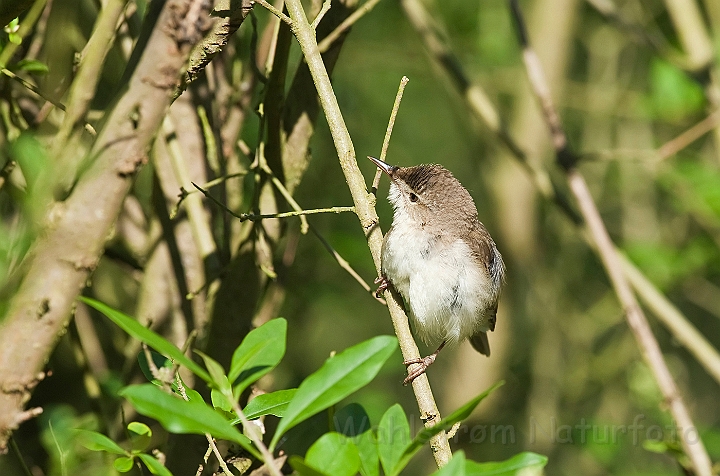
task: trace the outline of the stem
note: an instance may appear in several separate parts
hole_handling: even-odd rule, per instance
[[[339,161],[355,205],[356,212],[365,233],[368,244],[377,272],[380,273],[380,258],[382,243],[382,234],[378,224],[378,218],[375,208],[375,197],[367,192],[364,178],[357,164],[354,147],[335,96],[315,38],[315,33],[308,22],[300,0],[287,0],[286,5],[294,26],[293,30],[301,48],[316,87],[338,154]],[[404,359],[411,360],[419,358],[420,354],[411,333],[407,317],[403,310],[399,296],[387,290],[385,296]],[[424,374],[414,380],[412,384],[425,427],[433,426],[441,420],[426,374]],[[445,466],[452,456],[445,432],[443,430],[430,441],[436,463],[440,467]]]
[[[256,432],[257,430],[256,426],[250,422],[244,414],[236,399],[232,394],[232,390],[228,392],[223,392],[228,400],[232,403],[233,409],[240,419],[250,438],[258,449],[259,449],[271,474],[275,476],[282,476],[280,470],[276,467],[274,458],[260,437],[258,437]]]
[[[404,91],[405,87],[409,81],[408,76],[403,76],[400,83],[386,131],[381,151],[380,158],[381,161],[385,162],[390,139]],[[377,192],[382,174],[381,168],[377,168],[373,181],[372,189],[375,194]]]
[[[373,9],[374,7],[381,0],[368,0],[348,17],[329,34],[321,40],[318,46],[320,53],[325,53],[339,37],[363,16]]]

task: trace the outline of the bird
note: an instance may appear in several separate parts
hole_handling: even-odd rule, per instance
[[[475,350],[487,356],[491,356],[487,333],[495,329],[498,303],[505,278],[506,269],[501,255],[489,232],[479,219],[475,204],[470,194],[448,169],[436,164],[424,164],[407,167],[394,166],[369,155],[370,160],[391,179],[388,198],[393,207],[392,225],[384,237],[381,254],[381,274],[376,281],[378,296],[391,286],[400,294],[416,333],[425,344],[439,345],[435,352],[425,357],[404,361],[409,373],[402,384],[406,385],[425,372],[445,346],[453,347],[468,339]]]

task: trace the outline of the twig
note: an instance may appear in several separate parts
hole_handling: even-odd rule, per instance
[[[588,230],[593,238],[600,258],[616,293],[623,307],[627,321],[646,361],[649,366],[678,427],[682,429],[678,434],[685,452],[690,459],[695,474],[701,476],[712,476],[711,461],[701,440],[691,443],[688,439],[689,429],[695,428],[684,402],[663,357],[661,350],[645,316],[635,297],[623,271],[621,262],[584,179],[575,166],[577,158],[570,149],[558,115],[554,107],[539,60],[529,44],[526,28],[517,0],[509,0],[530,84],[539,101],[553,140],[558,162],[566,173],[569,186],[577,200]]]
[[[688,350],[720,385],[720,354],[705,338],[682,314],[673,304],[666,300],[660,291],[643,277],[641,272],[623,255],[619,254],[621,263],[626,276],[638,293],[641,299],[645,304],[672,333],[673,337]]]
[[[332,213],[355,212],[355,207],[353,206],[322,208],[324,209],[314,209],[285,212],[274,214],[249,214],[243,213],[239,214],[231,210],[203,189],[194,183],[192,185],[217,205],[224,209],[228,213],[242,221],[257,221],[265,219],[283,218],[323,213]]]
[[[240,407],[236,398],[232,394],[232,389],[227,392],[223,392],[225,396],[232,405],[234,411],[241,421],[246,432],[255,445],[260,451],[267,467],[272,475],[277,476],[283,476],[277,466],[274,458],[260,437],[256,433],[257,429],[258,428],[249,421]]]
[[[309,224],[310,230],[320,241],[320,242],[338,263],[340,267],[344,269],[374,298],[384,305],[387,305],[385,299],[377,297],[374,291],[370,286],[352,267],[329,243],[312,224]]]
[[[338,155],[339,161],[356,208],[356,212],[367,239],[368,244],[377,272],[380,273],[380,256],[382,244],[382,234],[378,225],[378,217],[374,207],[375,197],[367,191],[364,178],[358,166],[353,144],[332,88],[328,74],[317,46],[315,34],[307,20],[300,0],[287,0],[286,5],[291,18],[294,23],[294,31],[317,89],[320,102],[325,113]],[[400,297],[389,290],[384,293],[404,360],[419,359],[420,354],[409,327],[408,319],[402,308]],[[426,428],[440,422],[440,414],[437,408],[427,376],[423,374],[412,382],[413,390]],[[437,465],[442,468],[452,456],[445,432],[441,430],[430,442]]]
[[[82,58],[68,94],[66,114],[53,142],[54,153],[59,156],[69,157],[73,155],[63,150],[75,127],[82,123],[92,100],[105,63],[105,58],[110,50],[115,37],[116,27],[128,0],[113,0],[107,2],[100,11],[91,36],[82,53]],[[78,165],[65,163],[64,166],[74,168]]]
[[[352,267],[325,239],[309,222],[305,221],[306,226],[318,238],[329,253],[333,256],[340,266],[348,272],[361,286],[381,303],[386,304],[384,299],[376,297],[372,291],[371,287],[367,283]],[[280,180],[275,176],[265,163],[263,168],[270,177],[273,184],[293,208],[297,212],[302,212],[303,210]],[[305,219],[305,215],[301,215],[301,220]],[[301,233],[305,234],[307,230]]]
[[[222,17],[215,21],[212,30],[196,48],[192,51],[187,70],[183,77],[180,85],[173,94],[173,101],[195,80],[199,77],[201,72],[210,62],[228,43],[230,36],[238,29],[252,9],[252,0],[217,0],[212,14]]]
[[[328,35],[319,42],[318,47],[320,53],[325,53],[340,36],[362,17],[373,9],[374,7],[381,0],[368,0],[350,15]]]
[[[209,447],[215,455],[222,470],[225,476],[234,476],[224,460],[217,447],[214,439],[210,433],[205,433],[206,440],[208,441]],[[175,370],[175,383],[178,389],[179,394],[185,401],[189,401],[183,382],[178,373]],[[143,347],[146,353],[148,359],[150,359],[149,353],[145,344],[143,342]],[[209,455],[209,449],[205,457],[205,461],[207,464],[207,458]],[[189,345],[188,341],[185,345]],[[152,361],[148,361],[153,365]]]
[[[253,3],[257,3],[269,11],[275,16],[287,24],[292,28],[294,24],[290,17],[289,17],[269,3],[265,0],[253,0]]]
[[[393,106],[391,114],[382,146],[380,157],[381,161],[385,162],[390,139],[404,91],[405,87],[410,79],[406,76],[403,76],[400,83]],[[381,168],[377,168],[373,181],[372,190],[373,194],[377,192],[382,174]]]
[[[720,108],[707,117],[671,140],[662,145],[656,152],[658,161],[664,160],[676,154],[696,140],[705,134],[720,126]]]
[[[185,206],[187,210],[194,240],[203,260],[211,259],[209,263],[211,271],[218,268],[217,257],[217,250],[213,235],[207,220],[207,216],[199,196],[193,195],[185,198]],[[165,116],[163,123],[164,138],[167,145],[170,160],[175,177],[181,188],[186,189],[191,181],[185,158],[172,122],[170,116]]]
[[[311,25],[312,30],[316,30],[320,22],[327,12],[330,10],[331,6],[331,0],[324,0],[320,11],[313,21]]]
[[[275,175],[264,160],[261,164],[261,168],[270,178],[272,183],[275,187],[295,211],[300,212],[302,211],[302,209],[280,179]],[[301,234],[307,234],[309,224],[304,214],[300,214],[301,228]]]

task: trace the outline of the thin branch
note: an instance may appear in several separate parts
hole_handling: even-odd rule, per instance
[[[707,133],[720,126],[720,108],[707,117],[668,142],[659,147],[656,152],[658,162],[673,156]]]
[[[275,175],[264,160],[261,164],[262,170],[270,177],[271,181],[276,188],[295,211],[300,212],[302,209],[280,179]],[[307,234],[309,224],[304,214],[300,214],[301,226],[301,234]]]
[[[259,449],[268,468],[270,473],[275,476],[282,476],[280,469],[276,466],[276,462],[273,456],[265,445],[261,438],[257,434],[257,427],[249,421],[240,407],[236,398],[232,394],[232,390],[224,392],[226,398],[231,402],[233,409],[242,422],[245,431],[258,449]]]
[[[400,83],[393,106],[391,114],[382,146],[380,157],[380,161],[386,161],[386,157],[390,139],[404,91],[405,87],[409,81],[408,76],[403,76]],[[381,168],[377,168],[373,181],[372,190],[373,194],[377,192],[382,174]]]
[[[38,96],[64,112],[66,111],[65,105],[60,102],[55,100],[48,96],[36,86],[28,81],[5,68],[1,68],[0,71],[7,76],[15,80],[27,89],[34,93]],[[98,134],[92,125],[88,123],[84,123],[85,129],[93,136]]]
[[[218,449],[214,439],[210,433],[205,433],[206,440],[208,441],[209,448],[214,453],[225,476],[234,476],[224,460]],[[176,367],[173,372],[175,383],[177,385],[178,391],[182,399],[186,401],[189,401],[183,382],[178,373]],[[154,366],[154,362],[152,361],[146,346],[143,342],[143,348],[146,353],[146,357],[150,365]],[[205,461],[207,464],[207,459],[209,455],[209,450],[205,457]],[[186,347],[190,343],[186,342]],[[154,372],[152,376],[155,376]]]
[[[529,45],[527,32],[517,0],[510,0],[510,4],[530,84],[540,104],[552,137],[558,162],[566,173],[569,186],[577,200],[587,227],[596,245],[596,249],[625,312],[626,318],[646,362],[650,368],[676,423],[681,430],[678,434],[685,452],[698,476],[712,476],[712,463],[700,438],[691,443],[688,438],[690,429],[695,427],[673,378],[666,364],[659,345],[623,271],[620,258],[609,235],[584,179],[575,166],[577,158],[570,149],[557,112],[553,104],[541,65],[536,54]]]
[[[316,30],[320,22],[327,12],[330,10],[331,6],[331,0],[324,0],[320,11],[313,21],[311,25],[312,30]]]
[[[683,315],[673,304],[665,299],[663,294],[651,283],[645,279],[641,272],[631,263],[627,257],[617,251],[619,255],[622,267],[628,279],[633,286],[644,303],[671,332],[674,338],[689,351],[720,385],[720,354],[705,338]]]
[[[221,468],[223,472],[226,476],[234,476],[227,464],[222,457],[218,449],[214,439],[208,432],[205,435],[208,442],[210,448],[218,461],[218,463]]]
[[[201,72],[210,62],[228,43],[230,36],[238,29],[252,9],[252,0],[218,0],[211,15],[221,17],[215,21],[211,31],[191,53],[187,70],[179,87],[174,92],[173,99],[177,98],[189,85],[199,77]]]
[[[63,154],[67,157],[73,155],[63,150],[74,129],[78,124],[82,124],[91,102],[95,95],[97,85],[102,72],[106,57],[112,46],[116,31],[116,27],[128,0],[113,0],[105,3],[100,11],[92,33],[83,51],[76,75],[72,83],[68,94],[66,114],[53,142],[53,150],[56,156]],[[76,168],[76,163],[70,164],[64,163],[66,167]]]
[[[294,24],[294,31],[315,84],[322,107],[325,113],[338,155],[339,161],[356,208],[356,212],[367,239],[368,244],[377,272],[380,273],[380,256],[382,244],[382,234],[378,224],[378,218],[375,208],[375,196],[367,192],[365,180],[357,164],[354,147],[336,98],[316,41],[315,34],[307,20],[300,0],[286,0],[287,9]],[[420,354],[409,327],[408,319],[402,308],[401,297],[387,289],[385,296],[404,360],[418,359]],[[412,382],[413,388],[425,427],[436,425],[441,419],[427,376],[423,374]],[[441,430],[430,442],[437,465],[442,468],[452,456],[445,432]]]
[[[185,205],[196,245],[203,260],[209,260],[210,270],[216,270],[219,266],[217,259],[217,249],[208,220],[207,215],[203,207],[201,198],[195,194],[185,198]],[[181,188],[188,189],[191,182],[190,175],[186,161],[170,116],[165,116],[163,123],[163,131],[169,154],[170,160],[175,177]]]
[[[363,288],[382,304],[386,305],[385,300],[376,296],[369,285],[352,267],[325,239],[307,220],[305,223],[326,249],[335,259],[341,267],[347,271]],[[264,170],[268,173],[271,178],[272,182],[278,190],[293,208],[297,212],[303,211],[299,204],[295,200],[280,180],[275,176],[266,164]],[[301,215],[301,221],[306,216]]]
[[[348,17],[329,34],[319,42],[318,47],[320,53],[325,53],[340,36],[344,33],[355,23],[366,14],[371,11],[380,0],[368,0]]]
[[[355,212],[355,206],[344,206],[319,209],[302,210],[272,214],[247,214],[243,213],[239,214],[229,209],[205,190],[200,187],[196,184],[192,183],[193,186],[216,204],[222,208],[228,213],[242,221],[259,221],[264,219],[283,218],[307,215],[323,213],[332,213]]]
[[[266,9],[279,19],[287,24],[293,29],[294,23],[289,17],[269,3],[265,0],[253,0],[253,3],[257,3]]]

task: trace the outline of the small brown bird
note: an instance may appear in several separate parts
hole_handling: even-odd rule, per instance
[[[479,220],[473,199],[459,181],[446,169],[439,165],[421,165],[410,167],[395,167],[373,157],[367,157],[391,178],[388,199],[394,207],[393,222],[383,241],[381,261],[382,276],[378,278],[378,295],[391,284],[403,298],[408,313],[420,338],[428,344],[440,344],[435,353],[420,359],[405,361],[405,365],[421,364],[409,372],[404,382],[405,386],[423,373],[434,361],[444,346],[458,344],[468,338],[475,349],[486,356],[491,355],[486,331],[494,331],[498,301],[505,274],[505,267],[501,255],[486,228]]]

